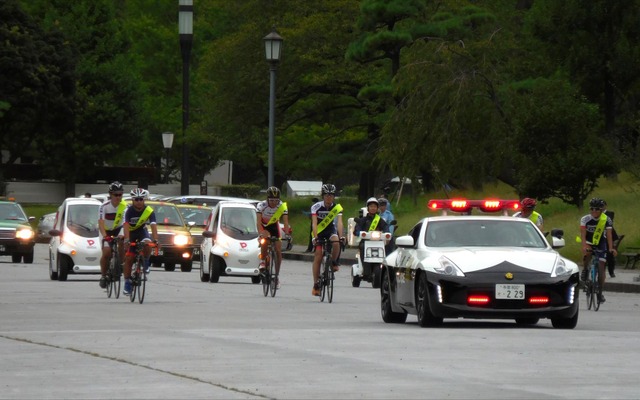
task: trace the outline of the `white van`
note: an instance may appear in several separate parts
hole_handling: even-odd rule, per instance
[[[258,236],[256,208],[251,203],[230,201],[219,201],[213,209],[209,224],[203,234],[204,238],[201,245],[200,276],[202,282],[218,282],[221,276],[235,276],[250,277],[253,283],[260,283],[259,269],[260,259],[260,249]]]
[[[100,274],[101,240],[98,224],[100,201],[92,198],[66,198],[57,210],[53,229],[49,232],[51,236],[49,244],[49,275],[51,280],[66,281],[68,274]]]

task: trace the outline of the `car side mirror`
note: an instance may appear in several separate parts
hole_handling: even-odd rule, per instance
[[[62,232],[58,230],[54,229],[49,231],[49,235],[53,237],[61,236],[62,234]]]
[[[390,221],[389,224],[391,226],[397,226],[397,220],[393,219],[395,220]]]
[[[413,237],[409,235],[404,235],[406,236],[401,236],[396,239],[395,243],[397,247],[406,248],[410,248],[414,246],[414,242]]]
[[[561,229],[556,228],[551,230],[551,236],[555,238],[562,239],[564,235],[564,231]]]
[[[210,231],[206,230],[208,231],[203,231],[202,236],[206,237],[207,238],[214,238],[215,234],[214,232]]]

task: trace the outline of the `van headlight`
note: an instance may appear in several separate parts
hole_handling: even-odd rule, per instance
[[[188,244],[189,244],[189,240],[188,236],[184,235],[175,235],[173,238],[173,244],[177,246],[184,246]]]

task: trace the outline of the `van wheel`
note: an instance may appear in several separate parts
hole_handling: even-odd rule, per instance
[[[205,272],[205,267],[201,258],[200,263],[200,278],[201,282],[208,282],[210,278],[210,276],[208,272]]]
[[[210,273],[210,281],[211,283],[215,283],[219,282],[219,280],[221,273],[221,264],[220,260],[216,257],[210,257],[209,265]]]
[[[66,281],[68,276],[69,267],[69,263],[68,259],[66,255],[58,254],[57,260],[58,280],[61,281]]]
[[[49,255],[49,272],[50,280],[56,280],[58,279],[58,275],[57,268],[54,270],[53,258],[50,250]]]

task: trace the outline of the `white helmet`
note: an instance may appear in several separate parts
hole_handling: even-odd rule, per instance
[[[368,199],[366,203],[367,206],[372,203],[374,203],[378,206],[379,206],[379,202],[378,201],[375,197],[372,197]]]
[[[132,198],[140,198],[147,199],[149,194],[149,193],[146,189],[140,188],[135,188],[131,190],[130,194]]]

